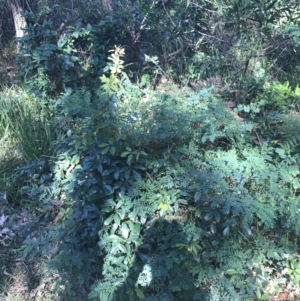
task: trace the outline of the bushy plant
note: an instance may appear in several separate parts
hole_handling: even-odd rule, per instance
[[[58,32],[50,19],[28,27],[27,34],[22,41],[23,70],[35,95],[50,94],[57,96],[54,101],[24,93],[20,102],[14,97],[8,97],[11,107],[4,100],[0,121],[0,132],[4,138],[10,130],[27,162],[15,171],[4,186],[6,201],[32,212],[33,220],[24,231],[24,238],[18,251],[24,262],[42,262],[37,271],[51,293],[65,300],[90,300],[113,301],[130,300],[266,300],[285,287],[299,286],[298,240],[300,228],[299,213],[299,187],[298,86],[273,81],[274,75],[269,54],[275,52],[272,33],[284,11],[284,1],[223,1],[221,9],[216,2],[168,1],[147,2],[115,1],[109,8],[111,15],[102,18],[99,23],[88,24],[85,20]],[[191,87],[178,87],[170,78],[189,83]],[[117,40],[122,45],[112,48]],[[164,81],[156,82],[163,73]],[[30,232],[38,225],[40,230]],[[127,65],[134,60],[137,65]]]
[[[274,36],[268,43],[273,49],[273,51],[267,54],[272,61],[276,59],[276,63],[272,69],[276,75],[282,82],[289,81],[293,88],[297,86],[299,82],[298,80],[299,76],[299,64],[300,66],[299,57],[300,45],[299,34],[300,32],[299,25],[292,23],[281,24],[274,32]],[[283,51],[278,50],[284,45]]]
[[[97,102],[86,92],[66,96],[56,104],[65,118],[76,120],[75,124],[70,124],[63,139],[57,142],[57,151],[55,159],[33,162],[15,175],[14,183],[23,183],[20,191],[27,198],[22,202],[33,202],[46,213],[47,219],[54,219],[56,226],[43,229],[50,240],[29,238],[24,242],[23,257],[40,256],[33,246],[38,244],[41,255],[53,250],[54,258],[47,263],[45,272],[49,277],[49,271],[56,270],[60,277],[54,281],[65,288],[60,294],[66,298],[84,297],[84,291],[90,291],[89,300],[122,300],[125,293],[128,300],[228,300],[240,300],[244,298],[267,298],[276,291],[266,289],[271,282],[276,289],[284,277],[284,283],[296,283],[297,273],[290,269],[290,275],[283,272],[295,259],[296,238],[300,231],[297,210],[299,198],[297,194],[299,170],[293,157],[283,157],[281,152],[266,142],[261,146],[253,146],[252,139],[253,122],[239,119],[206,89],[199,92],[188,91],[183,92],[174,87],[167,93],[148,90],[147,96],[151,101],[145,100],[138,87],[127,81],[125,74],[119,73],[120,79],[117,90],[100,89]],[[264,240],[266,236],[270,238],[267,246]]]
[[[102,60],[105,55],[105,48],[103,45],[106,41],[95,34],[96,29],[89,24],[85,26],[80,22],[74,26],[70,26],[63,31],[57,32],[51,20],[46,20],[41,24],[31,24],[27,27],[25,36],[21,39],[20,60],[22,64],[22,72],[24,77],[28,84],[32,86],[31,89],[37,93],[37,88],[46,94],[57,93],[70,89],[75,89],[81,86],[85,85],[91,88],[96,84],[94,81],[101,73],[103,66]],[[34,19],[37,23],[39,21]]]

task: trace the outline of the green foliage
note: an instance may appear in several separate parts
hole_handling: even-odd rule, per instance
[[[296,66],[283,84],[274,80],[282,57],[277,51],[282,36],[297,45],[297,28],[291,24],[298,4],[289,4],[283,26],[277,23],[283,19],[285,1],[200,1],[123,1],[109,4],[97,22],[92,18],[89,24],[85,19],[57,30],[57,25],[49,14],[40,19],[28,12],[23,14],[29,22],[19,55],[23,75],[33,94],[12,92],[1,99],[0,129],[1,141],[11,137],[25,161],[7,180],[3,177],[6,202],[32,212],[33,220],[26,230],[18,252],[24,262],[42,262],[38,270],[40,278],[46,279],[52,293],[64,300],[92,300],[111,301],[132,300],[267,300],[283,287],[299,286],[298,238],[300,233],[299,206],[300,171],[299,166],[299,88],[294,81],[297,71]],[[193,87],[180,87],[171,82],[172,78]],[[42,94],[55,95],[55,99],[41,98]]]
[[[35,15],[25,11],[24,16],[28,21],[26,35],[20,40],[21,50],[20,55],[22,70],[21,74],[25,77],[26,81],[34,85],[36,93],[42,86],[45,93],[52,93],[85,86],[93,90],[99,85],[99,76],[103,76],[107,52],[116,44],[122,45],[126,51],[126,69],[132,78],[137,79],[145,73],[153,75],[154,85],[160,76],[166,76],[182,83],[194,82],[222,74],[233,85],[226,93],[238,90],[240,97],[253,88],[245,77],[251,74],[256,63],[265,59],[272,72],[284,76],[281,71],[284,61],[293,61],[293,64],[288,64],[283,70],[287,72],[291,71],[290,77],[294,86],[298,65],[297,26],[291,23],[297,16],[299,5],[279,0],[258,2],[254,1],[223,1],[221,6],[217,1],[178,1],[158,2],[121,0],[113,3],[102,1],[102,5],[97,2],[93,4],[89,2],[86,9],[87,17],[83,16],[71,25],[65,26],[61,22],[62,15],[57,10],[61,3],[46,12]],[[287,42],[292,46],[279,51]],[[77,9],[81,4],[76,2]],[[159,67],[155,60],[163,66]],[[95,10],[90,11],[94,4]],[[269,60],[276,61],[273,65]]]
[[[47,121],[51,116],[51,111],[48,107],[48,103],[43,99],[36,100],[33,96],[21,90],[13,89],[5,89],[0,96],[0,106],[1,110],[0,117],[0,136],[3,141],[9,137],[11,142],[14,142],[11,146],[16,154],[16,157],[22,158],[26,160],[33,158],[38,158],[44,155],[52,155],[54,152],[54,148],[53,141],[59,137],[61,133],[60,129],[55,129],[51,121]]]
[[[282,157],[288,156],[292,156],[297,160],[299,160],[299,143],[300,139],[299,134],[299,117],[297,113],[293,112],[290,113],[283,116],[283,122],[281,128],[282,132],[282,136],[280,140],[279,141],[279,145],[283,148],[284,154],[282,154]]]
[[[113,24],[108,18],[93,26],[79,22],[74,26],[69,26],[63,30],[57,30],[51,20],[45,20],[40,25],[38,19],[29,13],[25,13],[24,17],[31,20],[31,22],[26,29],[26,34],[20,41],[21,49],[19,55],[22,66],[22,73],[27,84],[31,85],[34,92],[38,94],[37,89],[47,94],[56,93],[85,86],[93,90],[97,88],[100,83],[98,79],[99,75],[103,74],[102,70],[105,66],[105,57],[107,50],[107,45],[109,41],[108,32]]]
[[[299,44],[299,25],[295,25],[294,22],[281,25],[274,33],[274,37],[270,44],[274,47],[274,51],[268,54],[269,59],[274,60],[276,57],[276,63],[272,69],[276,73],[278,78],[283,82],[289,81],[294,89],[299,83],[299,67],[300,63],[298,54],[300,49]],[[283,52],[279,50],[279,47],[284,46]],[[298,9],[298,16],[299,14],[299,7]],[[297,11],[295,8],[295,14]]]
[[[280,83],[273,83],[271,87],[270,88],[270,101],[274,102],[274,105],[277,106],[280,111],[285,111],[290,110],[296,108],[298,109],[300,97],[300,89],[297,85],[293,91],[289,83],[290,82],[286,82],[282,84]]]
[[[115,50],[111,50],[110,52],[114,52],[107,59],[112,61],[110,65],[109,63],[105,69],[104,68],[105,72],[108,68],[110,72],[110,74],[109,78],[104,75],[103,74],[101,78],[102,88],[106,94],[112,94],[118,91],[119,89],[118,85],[119,81],[119,77],[118,79],[119,74],[123,71],[124,67],[124,62],[121,58],[121,56],[124,56],[124,49],[119,47],[115,47]]]
[[[96,98],[84,90],[62,96],[53,107],[56,112],[55,122],[64,130],[64,136],[55,143],[54,157],[31,162],[17,171],[11,181],[10,192],[18,187],[18,198],[24,207],[37,206],[45,219],[53,221],[53,226],[46,227],[38,238],[28,236],[21,249],[24,258],[31,259],[51,253],[54,258],[46,261],[43,273],[55,283],[54,291],[65,298],[85,298],[84,292],[89,291],[89,300],[121,300],[125,294],[128,300],[239,300],[243,298],[266,298],[275,292],[266,290],[270,282],[276,283],[283,278],[286,283],[298,282],[297,272],[294,267],[296,241],[300,231],[298,211],[299,168],[293,157],[283,155],[279,148],[275,149],[271,143],[265,142],[259,147],[253,145],[253,120],[261,110],[252,107],[253,116],[243,120],[230,111],[207,88],[197,92],[170,87],[168,93],[138,87],[130,83],[126,74],[119,71],[121,48],[116,48],[109,69],[117,81],[116,89],[105,89],[106,82],[100,87]],[[48,272],[56,270],[60,278],[54,280]],[[246,113],[251,110],[243,105],[238,111]],[[266,246],[265,237],[271,238]]]

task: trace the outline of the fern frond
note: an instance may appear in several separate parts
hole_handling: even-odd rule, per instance
[[[292,112],[284,116],[283,120],[282,131],[283,135],[281,140],[280,143],[284,149],[286,149],[290,152],[294,152],[299,145],[300,143],[300,116],[298,113]]]

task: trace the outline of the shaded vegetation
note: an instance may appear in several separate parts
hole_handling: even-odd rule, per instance
[[[296,300],[299,295],[300,275],[299,248],[300,219],[299,112],[300,91],[299,84],[299,4],[292,1],[273,0],[257,1],[88,1],[85,10],[81,1],[75,1],[72,8],[59,1],[47,1],[47,9],[41,10],[41,2],[32,2],[32,9],[22,12],[28,24],[24,37],[18,41],[18,52],[8,54],[7,49],[14,49],[13,42],[3,42],[0,68],[13,64],[13,75],[8,78],[0,71],[2,83],[0,94],[0,297],[6,300],[99,300],[104,301],[151,300]]]

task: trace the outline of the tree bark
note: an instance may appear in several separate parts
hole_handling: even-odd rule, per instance
[[[23,9],[19,1],[14,1],[10,3],[10,5],[13,17],[16,34],[16,38],[22,38],[24,35],[24,30],[23,30],[26,26],[26,21],[24,17],[22,17],[21,13]]]

